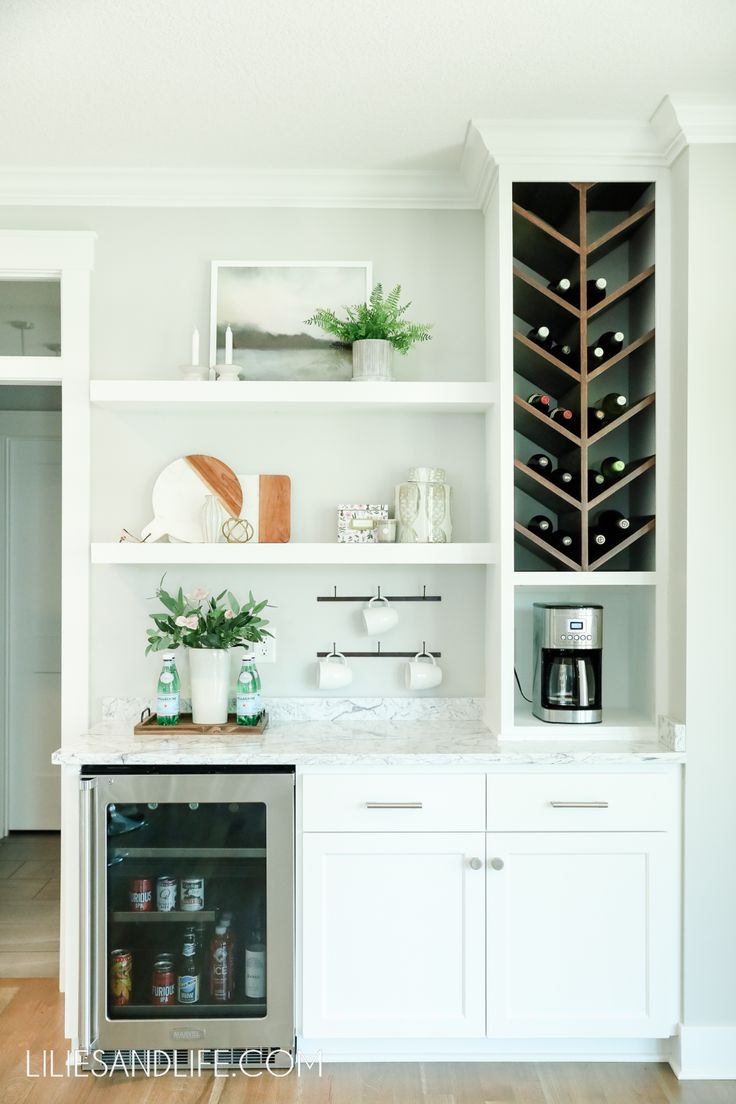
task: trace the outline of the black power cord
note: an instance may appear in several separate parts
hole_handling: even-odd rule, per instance
[[[520,693],[524,700],[531,704],[532,703],[531,699],[526,696],[523,691],[516,668],[514,668],[514,672],[516,683],[518,687]]]

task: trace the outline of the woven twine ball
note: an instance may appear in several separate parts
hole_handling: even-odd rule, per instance
[[[252,525],[247,519],[231,517],[226,519],[221,528],[221,531],[227,543],[247,543],[252,540],[254,533],[254,529]]]

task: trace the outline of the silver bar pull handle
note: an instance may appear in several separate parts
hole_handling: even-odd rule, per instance
[[[550,806],[557,809],[607,809],[609,805],[608,801],[591,801],[587,802],[581,801],[574,802],[558,801],[550,801]]]
[[[79,1047],[84,1052],[89,1052],[94,1042],[93,1009],[93,988],[95,984],[93,951],[95,934],[92,877],[93,818],[92,811],[94,796],[95,779],[81,778],[80,783],[79,826],[80,838],[80,875],[79,960]]]
[[[365,804],[367,809],[389,809],[420,810],[424,807],[422,802],[366,802]]]

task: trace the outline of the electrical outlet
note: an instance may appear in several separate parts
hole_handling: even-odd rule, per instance
[[[253,654],[257,664],[276,663],[276,641],[274,637],[266,637],[262,642],[253,644]]]

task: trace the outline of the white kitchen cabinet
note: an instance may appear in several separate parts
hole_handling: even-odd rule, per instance
[[[487,958],[488,1036],[493,1037],[666,1037],[673,1033],[677,1019],[677,954],[678,904],[676,886],[677,859],[672,833],[662,832],[490,832],[487,838]]]
[[[302,882],[303,886],[303,1007],[301,1031],[305,1037],[399,1038],[482,1037],[485,1033],[485,841],[484,832],[353,832],[316,832],[303,834]]]

